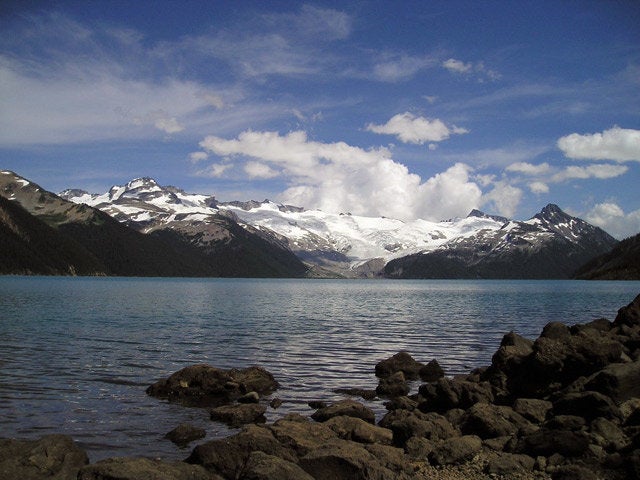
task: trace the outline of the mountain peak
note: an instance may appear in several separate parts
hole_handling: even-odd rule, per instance
[[[503,223],[507,223],[509,220],[508,218],[500,216],[487,214],[477,209],[473,209],[467,216],[467,218],[473,217],[482,218],[487,218],[495,220]]]

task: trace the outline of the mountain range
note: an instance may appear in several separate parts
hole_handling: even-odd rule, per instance
[[[595,257],[609,252],[618,242],[604,231],[564,212],[557,205],[549,204],[529,220],[517,221],[474,210],[465,217],[433,222],[420,219],[408,222],[382,217],[363,217],[344,212],[337,214],[270,202],[220,202],[213,196],[191,194],[172,186],[162,186],[150,178],[139,178],[101,194],[93,194],[77,189],[66,190],[55,195],[12,172],[0,172],[0,194],[13,202],[67,240],[79,243],[99,263],[90,263],[81,271],[69,260],[77,274],[96,273],[118,275],[334,277],[443,278],[569,278],[576,269]],[[113,262],[120,255],[127,256],[127,261]],[[138,247],[135,251],[125,245],[130,241]],[[7,211],[0,219],[14,215]]]

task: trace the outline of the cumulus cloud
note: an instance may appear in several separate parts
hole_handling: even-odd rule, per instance
[[[613,202],[605,202],[597,204],[588,212],[584,216],[585,220],[605,230],[617,239],[621,239],[635,235],[640,232],[640,210],[636,210],[625,214],[622,208]]]
[[[557,143],[558,148],[563,151],[564,155],[569,158],[576,159],[601,160],[611,160],[620,162],[631,161],[640,161],[640,130],[630,129],[624,129],[616,126],[600,133],[588,134],[583,135],[576,133],[571,134],[560,138]]]
[[[382,215],[405,220],[420,218],[435,220],[465,215],[472,209],[479,206],[482,193],[477,184],[470,180],[471,167],[458,163],[424,181],[417,175],[410,172],[407,167],[393,160],[389,149],[379,148],[366,150],[343,142],[325,143],[309,140],[305,131],[294,131],[282,136],[277,132],[244,131],[232,140],[210,135],[199,143],[205,151],[224,157],[246,157],[256,164],[265,165],[288,181],[290,186],[280,196],[281,201],[310,208],[317,208],[331,212],[350,212],[363,215]]]
[[[266,179],[273,178],[279,175],[279,173],[268,165],[264,163],[253,161],[245,163],[244,170],[250,178],[255,179]]]
[[[513,217],[522,198],[523,192],[520,188],[511,185],[505,181],[499,181],[494,184],[493,189],[483,196],[483,203],[490,205],[501,215],[508,217]]]
[[[371,123],[366,126],[366,130],[380,134],[386,134],[395,135],[398,139],[404,143],[423,144],[427,142],[438,142],[447,139],[453,134],[461,134],[468,133],[468,130],[454,126],[448,127],[445,123],[438,119],[430,119],[423,117],[417,117],[408,112],[395,115],[384,124],[378,125]]]
[[[546,183],[539,181],[533,181],[535,182],[531,182],[528,186],[531,192],[535,194],[539,194],[548,193],[549,191],[549,187]]]
[[[200,151],[196,152],[193,152],[189,154],[189,159],[194,163],[200,162],[206,160],[209,156],[206,152]]]

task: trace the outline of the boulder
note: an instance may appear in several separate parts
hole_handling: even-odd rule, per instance
[[[619,326],[623,325],[631,327],[640,325],[640,295],[638,295],[631,303],[626,306],[619,309],[616,318],[613,322],[614,326]]]
[[[38,480],[42,479],[59,480],[75,480],[81,467],[89,463],[87,455],[83,450],[76,446],[71,437],[64,435],[48,435],[35,440],[0,439],[0,479],[23,479]]]
[[[434,383],[424,384],[419,388],[419,393],[423,398],[423,402],[420,403],[418,407],[421,411],[426,412],[434,411],[439,412],[445,412],[454,408],[459,408],[466,409],[479,402],[492,403],[494,399],[492,387],[488,382],[484,381],[479,383],[465,380],[443,378]]]
[[[560,322],[551,322],[544,326],[542,331],[539,337],[546,338],[555,339],[560,341],[569,340],[571,337],[570,329],[564,324]]]
[[[519,398],[514,401],[513,407],[514,411],[518,413],[530,421],[536,423],[541,423],[545,421],[549,412],[554,405],[550,402],[545,400],[525,398]]]
[[[107,459],[84,467],[78,472],[77,480],[197,480],[223,480],[218,476],[212,474],[199,465],[192,465],[182,462],[167,462],[159,460],[146,458],[134,458],[122,457]]]
[[[590,430],[592,437],[592,443],[603,447],[606,451],[613,452],[621,451],[630,445],[630,441],[621,428],[611,421],[604,418],[597,418],[590,423]]]
[[[524,453],[532,457],[543,456],[548,457],[552,455],[557,454],[567,457],[577,457],[582,455],[588,450],[589,444],[589,438],[587,434],[581,431],[559,430],[547,428],[542,428],[535,432],[525,435],[518,439],[515,449],[515,453]]]
[[[429,455],[429,461],[435,465],[458,465],[472,459],[482,449],[482,442],[480,438],[474,435],[466,435],[464,436],[451,438],[436,445],[434,449]]]
[[[254,391],[251,391],[237,398],[238,403],[259,403],[260,397],[258,393]]]
[[[594,375],[585,385],[586,389],[597,391],[610,397],[618,404],[635,397],[640,397],[640,360],[632,363],[617,363],[609,365]]]
[[[441,415],[433,412],[429,413],[423,413],[419,411],[396,410],[387,414],[380,422],[380,426],[390,429],[393,433],[393,444],[398,447],[406,447],[407,443],[414,437],[427,439],[431,441],[435,441],[447,439],[455,436],[459,436],[459,433],[447,419]]]
[[[255,425],[249,425],[240,432],[227,438],[209,441],[195,447],[186,461],[191,464],[201,465],[209,471],[220,475],[225,478],[238,478],[249,458],[251,452],[259,451],[292,462],[296,462],[296,456],[293,451],[280,443],[268,428]]]
[[[416,361],[409,353],[402,351],[385,360],[379,362],[375,367],[375,374],[377,377],[384,378],[398,372],[402,372],[407,380],[414,380],[418,379],[420,375],[420,371],[425,365]]]
[[[149,395],[190,406],[206,407],[227,404],[247,393],[253,391],[263,395],[270,394],[278,388],[278,384],[270,373],[261,367],[252,367],[241,369],[224,370],[204,364],[199,364],[186,367],[166,378],[158,381],[145,390]]]
[[[584,391],[565,394],[553,403],[553,411],[555,415],[576,415],[589,420],[599,417],[603,417],[609,419],[621,419],[621,413],[619,409],[611,399],[601,393],[593,391]]]
[[[375,399],[377,395],[376,390],[359,388],[339,388],[332,391],[335,393],[360,397],[366,400],[371,400]]]
[[[495,476],[502,476],[506,478],[509,478],[519,473],[530,472],[533,470],[535,463],[535,459],[527,455],[521,454],[516,454],[504,453],[500,452],[497,456],[490,459],[485,469],[485,473]]]
[[[351,440],[360,443],[371,444],[392,445],[393,434],[391,430],[373,425],[359,418],[344,416],[339,416],[330,419],[323,424],[327,426],[336,433],[339,438],[346,440]]]
[[[471,435],[472,434],[484,439],[513,435],[521,429],[526,428],[530,426],[530,422],[521,415],[515,412],[511,407],[494,405],[485,403],[477,403],[468,410],[462,420],[461,427],[462,433]]]
[[[268,427],[275,439],[283,446],[294,453],[298,456],[303,456],[313,450],[318,448],[330,440],[337,438],[337,434],[324,423],[316,423],[311,421],[306,418],[296,414],[291,414],[286,417],[276,422]]]
[[[311,415],[311,418],[318,422],[324,422],[334,417],[341,416],[347,416],[360,418],[370,423],[375,423],[375,413],[369,408],[358,402],[351,400],[343,400],[334,403],[326,407],[321,408]]]
[[[240,478],[243,480],[313,480],[313,477],[307,473],[296,463],[288,461],[276,456],[270,455],[260,451],[255,451],[250,454]]]
[[[247,404],[241,404],[225,405],[218,407],[209,410],[211,420],[222,422],[232,427],[237,427],[251,423],[262,423],[266,422],[266,407],[258,404],[250,403]]]
[[[206,430],[187,424],[181,424],[166,434],[164,438],[168,439],[178,446],[184,446],[191,442],[206,437]]]
[[[329,441],[300,459],[300,466],[314,478],[338,480],[373,479],[384,479],[399,478],[395,473],[381,464],[378,459],[358,443],[335,439]]]
[[[496,370],[508,372],[522,363],[523,359],[533,352],[533,342],[517,334],[512,331],[504,336],[498,349],[492,357],[492,365]]]
[[[405,396],[409,393],[410,389],[406,381],[405,375],[401,370],[391,375],[380,379],[379,384],[376,390],[377,395],[387,397],[396,397]]]
[[[599,480],[600,477],[589,468],[585,466],[577,465],[562,465],[556,468],[552,475],[552,480]]]
[[[436,360],[434,359],[422,367],[419,371],[419,375],[420,379],[424,382],[433,382],[445,376],[445,372]]]

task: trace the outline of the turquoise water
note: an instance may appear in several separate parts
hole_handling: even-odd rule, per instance
[[[259,364],[271,371],[283,387],[274,394],[285,402],[278,410],[268,410],[270,422],[289,412],[312,413],[307,401],[345,398],[331,391],[341,387],[375,388],[377,381],[372,371],[377,362],[401,350],[407,350],[418,360],[426,362],[436,357],[448,374],[463,373],[474,367],[488,364],[503,335],[511,330],[534,339],[548,321],[580,323],[603,317],[613,320],[618,308],[629,303],[640,291],[640,282],[519,281],[398,281],[84,278],[0,277],[0,436],[30,438],[53,432],[70,434],[88,451],[92,461],[114,455],[142,455],[178,459],[189,455],[161,437],[183,421],[206,428],[209,439],[230,433],[224,426],[210,421],[205,410],[182,407],[148,397],[143,391],[150,384],[187,365],[202,362],[225,368]],[[385,409],[379,401],[370,404],[381,415]]]

